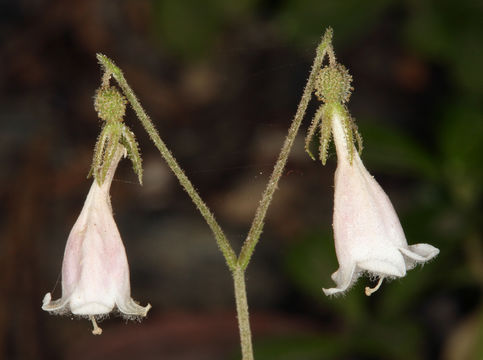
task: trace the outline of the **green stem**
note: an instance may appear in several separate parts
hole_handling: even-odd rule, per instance
[[[250,229],[242,248],[238,259],[238,263],[242,269],[246,269],[262,231],[267,210],[271,202],[274,193],[277,188],[279,180],[283,172],[292,146],[300,126],[313,91],[316,76],[321,67],[325,53],[331,54],[331,61],[335,61],[331,44],[332,34],[332,28],[326,29],[326,31],[317,49],[316,57],[313,64],[309,77],[296,113],[291,125],[275,166],[258,207]]]
[[[167,163],[206,221],[215,236],[218,245],[225,258],[227,265],[234,272],[237,260],[236,255],[219,225],[208,207],[201,198],[198,193],[165,144],[160,137],[150,118],[146,113],[137,99],[133,91],[128,84],[121,70],[115,65],[113,61],[101,54],[97,54],[98,61],[105,67],[106,72],[111,73],[118,83],[132,106],[143,126]]]
[[[237,314],[241,344],[242,360],[253,360],[254,358],[252,344],[247,297],[244,274],[244,270],[238,267],[232,272],[234,283],[235,294],[236,302]]]

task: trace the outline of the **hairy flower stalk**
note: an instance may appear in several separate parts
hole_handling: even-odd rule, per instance
[[[385,278],[402,277],[406,275],[406,271],[433,258],[439,253],[438,249],[428,244],[408,245],[401,224],[389,199],[380,186],[368,172],[364,166],[359,155],[362,150],[362,139],[353,120],[344,104],[348,101],[352,89],[350,85],[352,79],[345,67],[336,63],[334,55],[329,65],[320,70],[315,87],[317,96],[323,103],[315,114],[306,139],[306,149],[310,156],[314,158],[310,151],[310,142],[320,124],[320,141],[319,154],[321,161],[325,165],[330,140],[333,136],[337,154],[338,164],[335,176],[335,189],[333,222],[335,245],[339,265],[339,269],[331,276],[336,283],[336,287],[323,290],[326,296],[346,292],[363,272],[380,280],[374,288],[366,287],[365,292],[367,296],[378,290]],[[358,143],[358,152],[355,148],[354,142]]]
[[[65,249],[62,267],[62,297],[52,302],[51,293],[47,293],[44,298],[42,309],[55,314],[61,314],[70,313],[88,318],[93,322],[93,334],[97,335],[102,333],[102,329],[97,326],[96,319],[107,315],[115,308],[125,317],[129,319],[145,317],[151,307],[150,303],[144,307],[137,304],[131,297],[129,268],[124,246],[112,214],[109,192],[114,174],[121,157],[126,156],[126,150],[122,145],[118,144],[111,159],[102,183],[94,179],[81,212],[69,235]]]

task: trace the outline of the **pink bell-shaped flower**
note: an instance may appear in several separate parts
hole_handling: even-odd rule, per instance
[[[379,288],[384,278],[402,277],[406,275],[406,271],[433,258],[439,253],[438,249],[428,244],[419,244],[408,246],[405,236],[397,215],[388,197],[372,176],[368,173],[356,151],[349,151],[349,146],[355,146],[349,140],[343,116],[340,111],[334,110],[331,121],[332,131],[337,152],[338,164],[335,176],[335,190],[333,222],[335,245],[339,268],[332,276],[338,287],[323,289],[326,296],[346,292],[361,274],[365,273],[379,278],[379,282],[375,288],[366,287],[366,292],[368,296]]]
[[[120,313],[129,318],[134,317],[145,317],[151,306],[141,307],[131,297],[129,268],[125,251],[122,240],[114,219],[110,202],[109,191],[114,173],[121,158],[126,152],[120,145],[112,160],[103,183],[100,185],[94,180],[80,214],[69,235],[65,249],[62,270],[62,297],[52,302],[50,293],[46,294],[43,300],[43,310],[58,314],[70,313],[90,318],[94,326],[94,335],[102,332],[95,322],[95,316],[103,316],[110,313],[116,306]]]

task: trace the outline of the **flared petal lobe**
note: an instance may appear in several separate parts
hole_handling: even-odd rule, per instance
[[[119,232],[113,217],[109,195],[109,190],[115,170],[124,150],[118,151],[111,164],[104,182],[100,185],[94,180],[80,214],[69,235],[65,249],[62,270],[62,297],[58,300],[52,302],[50,292],[45,296],[42,308],[47,311],[58,313],[70,312],[75,315],[90,316],[108,314],[116,305],[120,312],[128,316],[145,316],[151,305],[141,307],[131,299],[129,268],[125,251]]]
[[[439,250],[428,244],[420,244],[408,246],[405,236],[397,215],[388,197],[379,185],[365,168],[358,154],[355,150],[351,159],[349,156],[348,145],[340,116],[334,115],[332,128],[338,156],[338,164],[335,176],[335,186],[333,222],[335,245],[339,268],[332,276],[338,287],[323,290],[327,296],[344,292],[353,284],[362,273],[367,273],[380,279],[387,278],[402,277],[406,275],[406,271],[412,268],[417,264],[426,262],[438,254]]]

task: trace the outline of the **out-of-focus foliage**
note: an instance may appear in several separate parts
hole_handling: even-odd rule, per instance
[[[483,31],[481,16],[483,11],[481,2],[469,0],[457,2],[446,0],[430,0],[424,1],[412,0],[407,2],[408,22],[405,31],[406,39],[413,49],[423,56],[448,67],[452,76],[452,81],[468,92],[468,95],[483,91],[483,73],[473,66],[483,63],[483,49],[481,45],[481,35]]]
[[[202,2],[195,0],[186,0],[182,1],[174,0],[153,0],[154,12],[153,14],[155,30],[163,44],[171,48],[174,54],[177,54],[182,57],[194,57],[207,56],[219,37],[228,26],[231,26],[242,23],[237,18],[246,16],[252,9],[257,0],[239,0],[235,1],[213,0],[207,0]]]
[[[328,24],[337,30],[337,39],[342,43],[349,41],[353,41],[371,27],[388,6],[396,2],[392,0],[376,0],[368,2],[361,0],[331,1],[305,0],[293,0],[283,2],[279,12],[276,16],[277,21],[284,32],[291,38],[304,45],[309,41],[316,40],[319,36],[321,24]]]
[[[364,139],[363,161],[394,202],[409,243],[430,243],[442,251],[433,262],[409,271],[405,278],[386,283],[368,299],[362,290],[372,282],[364,277],[343,297],[326,298],[321,289],[333,285],[329,275],[338,268],[331,229],[333,149],[326,168],[299,155],[304,150],[296,145],[270,211],[262,238],[247,275],[256,360],[381,359],[483,359],[483,103],[483,5],[477,0],[323,0],[240,0],[36,1],[6,1],[0,15],[2,29],[0,87],[2,185],[0,259],[0,305],[9,310],[0,312],[0,357],[30,359],[97,358],[172,358],[186,351],[185,359],[217,359],[231,349],[238,359],[230,277],[206,228],[162,162],[129,109],[125,119],[138,138],[145,163],[145,185],[141,190],[126,170],[111,195],[132,270],[135,296],[154,302],[152,317],[137,327],[107,320],[105,337],[92,340],[85,323],[49,317],[40,311],[41,297],[53,284],[60,268],[65,239],[83,200],[82,191],[99,125],[91,101],[100,76],[94,54],[101,51],[113,57],[123,69],[168,145],[220,220],[235,242],[242,239],[300,95],[318,39],[328,25],[333,27],[336,55],[354,77],[354,92],[348,105]],[[300,330],[268,323],[266,313],[301,323]],[[193,316],[208,309],[219,316]],[[309,112],[300,132],[304,132],[313,114]]]

